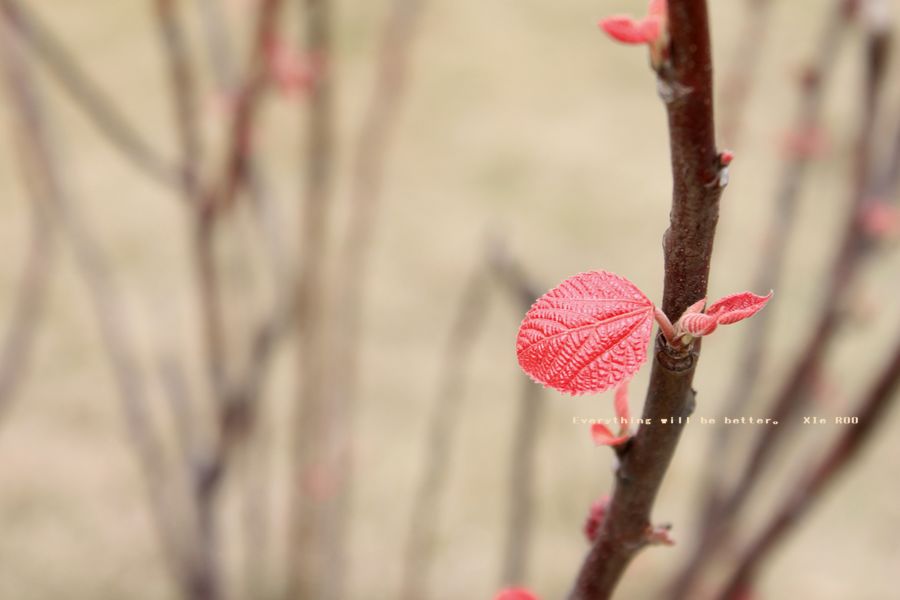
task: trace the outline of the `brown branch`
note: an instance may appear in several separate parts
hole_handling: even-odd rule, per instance
[[[383,29],[374,83],[358,136],[352,168],[347,229],[345,233],[335,272],[335,306],[334,331],[329,337],[334,346],[330,365],[333,384],[329,399],[332,455],[342,463],[333,465],[330,470],[342,475],[326,519],[333,523],[333,530],[329,536],[328,569],[324,581],[339,582],[345,579],[344,569],[348,514],[352,492],[353,419],[359,391],[361,314],[366,292],[368,259],[377,226],[378,210],[382,200],[384,173],[391,143],[407,86],[411,51],[425,2],[421,0],[394,0]]]
[[[771,4],[771,0],[746,0],[743,8],[744,14],[740,21],[742,25],[729,69],[724,78],[721,97],[722,113],[722,137],[727,147],[733,148],[737,145],[740,132],[744,120],[746,104],[757,75],[763,44],[767,31],[766,27]]]
[[[671,321],[675,319],[689,306],[706,295],[713,242],[724,181],[714,135],[711,55],[706,2],[702,0],[673,0],[669,3],[670,59],[661,67],[659,86],[668,112],[673,180],[673,195],[670,226],[664,237],[665,279],[662,308]],[[639,550],[648,545],[653,505],[683,428],[683,423],[662,424],[660,420],[689,416],[696,400],[691,384],[699,355],[699,343],[688,353],[673,350],[658,335],[643,416],[648,424],[641,426],[628,448],[621,453],[613,496],[600,533],[582,567],[570,596],[571,600],[596,600],[610,597],[623,572]]]
[[[169,68],[181,145],[184,194],[194,211],[194,260],[197,276],[203,338],[205,342],[208,374],[216,403],[218,425],[213,451],[193,467],[193,486],[197,528],[193,582],[193,598],[212,600],[222,597],[217,537],[216,506],[225,472],[231,463],[232,452],[239,440],[245,438],[253,423],[259,388],[276,336],[271,327],[282,324],[286,310],[283,306],[277,306],[272,317],[261,326],[252,345],[248,364],[240,380],[232,381],[228,373],[228,361],[220,277],[214,250],[214,242],[221,209],[230,207],[247,176],[247,159],[254,119],[265,80],[265,46],[273,36],[281,0],[268,0],[259,6],[248,70],[243,80],[233,120],[222,176],[204,189],[200,181],[200,134],[196,117],[196,99],[194,77],[187,53],[187,46],[177,13],[176,0],[156,0]]]
[[[322,522],[326,515],[323,497],[310,493],[308,486],[328,465],[327,409],[324,397],[326,334],[323,324],[325,313],[323,290],[325,286],[324,258],[326,247],[327,217],[332,191],[335,128],[332,72],[332,9],[330,0],[305,0],[304,46],[307,56],[316,57],[320,64],[316,82],[310,93],[306,133],[305,184],[301,222],[301,241],[296,325],[298,329],[298,404],[294,437],[289,548],[287,557],[288,598],[321,598],[324,587],[339,588],[342,582],[333,581],[333,587],[324,583],[323,579],[326,568],[328,537],[334,529],[333,524]]]
[[[252,136],[256,119],[268,79],[266,60],[266,46],[274,39],[283,0],[262,0],[258,10],[253,42],[247,68],[237,93],[236,104],[230,131],[225,162],[219,183],[219,187],[209,199],[208,209],[214,211],[231,208],[239,189],[244,185],[249,174],[254,141]]]
[[[736,600],[741,597],[740,592],[748,587],[773,549],[792,532],[818,500],[824,497],[824,493],[852,463],[854,459],[874,436],[900,385],[900,344],[894,350],[890,360],[861,401],[855,414],[858,418],[858,423],[847,427],[816,466],[806,472],[810,474],[799,483],[741,557],[729,576],[723,592],[717,596],[722,600]]]
[[[17,26],[16,7],[10,0],[0,0],[6,32],[1,36],[4,66],[18,122],[18,142],[22,159],[28,162],[30,172],[41,174],[41,187],[33,186],[30,190],[36,203],[41,203],[64,233],[74,253],[76,265],[86,284],[98,323],[102,341],[117,385],[131,440],[139,460],[151,510],[168,565],[182,585],[187,586],[183,553],[163,488],[164,474],[163,453],[159,439],[153,429],[143,373],[139,363],[137,346],[131,335],[118,291],[109,274],[105,256],[82,221],[72,200],[56,155],[57,141],[51,136],[40,96],[23,57],[21,47],[27,34]]]
[[[800,192],[808,171],[810,157],[801,153],[788,155],[784,164],[776,196],[775,207],[767,230],[768,234],[753,288],[759,292],[776,289],[781,281],[790,234],[793,229]],[[828,19],[818,43],[814,64],[808,69],[801,90],[801,96],[793,131],[806,131],[819,127],[824,92],[849,22],[844,0],[838,0]],[[731,416],[743,414],[751,399],[754,385],[762,370],[764,353],[770,339],[772,312],[764,311],[754,319],[753,326],[748,329],[722,415]],[[705,527],[710,523],[708,517],[722,500],[720,487],[724,481],[730,442],[734,439],[727,428],[718,428],[714,435],[702,486],[700,507],[698,513],[700,523]],[[765,6],[769,0],[762,0]]]
[[[196,5],[200,12],[201,20],[203,24],[208,53],[216,81],[220,92],[227,93],[231,91],[236,75],[233,60],[232,46],[225,16],[223,12],[222,0],[199,0]]]
[[[535,496],[535,465],[538,448],[537,438],[542,407],[542,390],[526,377],[521,377],[522,391],[519,401],[517,422],[512,440],[509,488],[507,527],[502,561],[501,586],[522,585],[527,579],[529,553],[532,537]],[[537,286],[527,277],[520,263],[514,260],[501,240],[495,240],[488,248],[488,264],[497,281],[514,300],[518,314],[526,313],[540,293]]]
[[[483,265],[479,264],[469,276],[461,295],[442,358],[438,387],[428,424],[422,456],[423,460],[419,483],[412,505],[403,563],[404,572],[399,596],[400,600],[425,600],[429,597],[428,584],[434,560],[437,534],[450,468],[450,461],[460,422],[464,397],[465,373],[469,356],[485,321],[489,304],[489,285]]]
[[[877,98],[884,77],[889,44],[888,32],[880,30],[870,36],[866,54],[867,76],[864,85],[864,95],[851,201],[840,246],[832,264],[824,296],[825,300],[810,338],[799,353],[799,357],[775,399],[767,416],[780,425],[764,429],[758,436],[744,467],[739,470],[741,476],[723,501],[707,517],[710,521],[689,565],[676,584],[675,595],[688,594],[705,558],[711,555],[729,539],[731,527],[758,483],[786,432],[791,429],[791,417],[796,416],[808,399],[809,392],[844,317],[843,305],[865,253],[866,236],[860,225],[860,210],[869,192],[873,173],[873,138],[875,131]]]
[[[198,103],[196,79],[189,55],[189,48],[183,27],[178,14],[179,4],[178,0],[154,0],[163,49],[167,60],[181,153],[180,165],[182,185],[188,202],[197,202],[200,185],[200,166],[202,162],[202,147],[198,116]]]
[[[53,33],[24,5],[17,0],[8,0],[3,3],[3,9],[8,19],[38,58],[42,60],[49,72],[70,96],[78,107],[94,122],[100,132],[130,160],[140,170],[165,186],[176,187],[180,179],[177,170],[148,143],[116,106],[112,99],[95,83],[72,57],[72,53],[61,44]]]
[[[290,265],[285,248],[284,236],[279,226],[283,221],[271,196],[268,183],[251,147],[243,149],[243,170],[246,181],[246,189],[251,201],[255,223],[259,227],[272,271],[274,281],[281,294],[292,291]],[[237,72],[234,62],[234,53],[222,7],[222,0],[202,0],[196,4],[201,13],[209,57],[219,93],[229,95],[239,88]],[[264,44],[272,37],[277,26],[277,12],[270,12],[270,18],[258,19],[261,25],[257,28],[255,49],[264,50]],[[241,172],[240,158],[241,148],[235,146],[235,142],[245,137],[237,130],[248,125],[247,114],[239,118],[243,124],[232,128],[231,154],[239,156],[226,161],[226,170],[237,164]],[[251,102],[245,102],[240,106],[252,117],[258,110],[255,106],[261,99],[263,88],[256,86],[253,90],[254,97]],[[249,77],[255,81],[254,75],[259,75],[260,63],[253,63],[265,57],[254,49],[250,58]],[[281,8],[269,6],[268,11],[277,10]],[[231,199],[223,199],[223,204],[231,203]]]
[[[31,239],[16,293],[0,353],[0,422],[6,415],[29,365],[38,322],[44,307],[52,268],[55,262],[56,248],[47,216],[33,200],[30,204],[31,214]],[[28,185],[32,190],[32,195],[36,197],[38,183],[33,181]],[[23,160],[22,171],[27,172],[28,165]]]
[[[204,206],[205,197],[200,178],[201,154],[201,137],[197,115],[196,80],[179,13],[179,0],[154,0],[163,49],[168,65],[171,92],[180,147],[183,196],[193,215],[194,223],[193,256],[198,289],[202,333],[211,388],[221,411],[222,398],[227,388],[224,320],[218,273],[214,253],[215,215]],[[191,570],[191,597],[195,600],[216,600],[222,597],[221,569],[217,549],[218,532],[215,505],[221,472],[225,467],[216,451],[212,457],[195,463],[190,455],[187,464],[191,478],[196,525]]]

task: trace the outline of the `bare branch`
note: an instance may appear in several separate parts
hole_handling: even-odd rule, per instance
[[[14,17],[15,7],[10,0],[2,0],[0,4],[6,17],[4,24],[6,32],[1,36],[4,66],[18,120],[18,141],[23,159],[29,161],[31,173],[41,173],[42,187],[30,189],[36,195],[33,201],[44,205],[66,237],[74,253],[76,264],[86,284],[98,323],[104,347],[114,375],[130,435],[141,466],[151,509],[168,563],[179,582],[186,586],[183,553],[164,492],[164,475],[163,452],[148,411],[149,402],[136,344],[131,335],[118,291],[109,274],[105,256],[82,221],[69,194],[70,187],[65,182],[55,151],[57,141],[51,137],[42,102],[21,52],[22,37]]]
[[[309,487],[326,472],[328,461],[327,433],[328,417],[324,394],[326,335],[324,327],[325,305],[324,291],[325,273],[323,269],[327,235],[328,212],[332,191],[335,132],[331,66],[334,59],[332,55],[332,9],[329,0],[305,0],[304,46],[307,56],[317,56],[321,64],[316,82],[311,91],[306,132],[305,186],[303,199],[300,259],[296,325],[298,329],[298,405],[294,435],[294,459],[291,496],[291,533],[288,555],[288,596],[294,598],[323,597],[327,539],[334,524],[324,523],[325,511],[323,494],[318,494]],[[325,477],[337,476],[329,471]]]
[[[709,556],[728,539],[731,527],[767,467],[786,431],[790,430],[791,419],[807,403],[809,390],[834,339],[839,324],[844,316],[842,309],[847,290],[852,288],[855,275],[864,256],[866,237],[859,218],[860,210],[869,192],[873,173],[873,138],[875,131],[877,97],[884,77],[889,40],[887,30],[878,30],[869,37],[866,55],[867,76],[864,86],[859,138],[854,169],[854,183],[841,244],[831,266],[824,295],[825,299],[811,337],[799,353],[799,357],[777,395],[767,416],[780,425],[764,429],[758,436],[738,481],[714,512],[706,516],[710,521],[686,572],[681,577],[676,586],[676,594],[688,594],[704,556]]]
[[[900,344],[894,350],[888,363],[860,402],[855,413],[859,420],[857,424],[848,426],[822,458],[813,468],[803,470],[809,474],[794,487],[792,492],[741,557],[728,578],[724,591],[717,596],[722,600],[736,600],[744,596],[739,595],[754,578],[773,549],[791,533],[815,504],[824,497],[824,493],[852,463],[854,459],[874,436],[883,415],[891,405],[900,386]]]
[[[365,293],[368,258],[378,219],[378,211],[383,191],[383,179],[390,146],[407,86],[410,57],[425,0],[394,0],[383,30],[373,86],[356,144],[351,177],[349,219],[335,270],[335,308],[334,331],[329,337],[333,344],[333,356],[328,367],[333,371],[330,405],[333,455],[345,462],[332,468],[336,472],[343,473],[342,482],[326,516],[335,529],[327,536],[330,542],[328,572],[323,579],[329,582],[344,581],[343,568],[347,533],[346,528],[352,488],[352,462],[353,416],[357,402],[358,390],[361,314]]]
[[[768,18],[771,4],[771,0],[745,0],[743,8],[744,13],[741,19],[741,28],[730,66],[722,86],[722,137],[728,148],[734,148],[737,144],[744,117],[747,101],[756,78],[766,34]]]
[[[800,191],[808,171],[810,157],[801,153],[794,153],[787,156],[780,178],[775,205],[767,231],[768,232],[753,289],[764,290],[776,289],[781,280],[790,233],[793,229]],[[824,92],[849,22],[844,0],[838,0],[829,16],[818,43],[814,61],[804,78],[798,110],[793,127],[794,131],[808,131],[819,127]],[[763,365],[763,357],[771,332],[771,312],[765,311],[755,317],[754,326],[748,329],[722,415],[744,414]],[[718,428],[714,435],[702,489],[699,515],[704,527],[710,523],[708,516],[722,500],[720,496],[730,441],[734,439],[726,428]],[[757,4],[767,5],[769,0],[763,0]]]
[[[9,21],[35,53],[44,63],[50,73],[106,137],[140,170],[165,186],[176,187],[180,178],[175,168],[150,145],[130,123],[114,103],[71,57],[72,55],[40,21],[24,6],[17,0],[6,0],[3,4],[3,9]]]
[[[469,356],[485,321],[489,304],[489,285],[483,265],[479,264],[469,276],[459,301],[441,362],[442,368],[422,452],[423,460],[418,488],[413,500],[404,555],[404,572],[399,599],[404,600],[426,600],[429,596],[427,588],[434,560],[436,540],[443,499],[449,474],[450,461],[459,426],[464,397],[465,372]]]
[[[55,262],[56,249],[48,218],[33,199],[30,203],[32,224],[30,245],[25,259],[21,277],[0,352],[0,422],[7,413],[23,377],[27,372],[38,322],[44,307],[52,268]],[[34,198],[39,195],[38,183],[32,179],[28,185]],[[22,164],[23,171],[27,171],[27,164]]]
[[[506,535],[503,554],[501,581],[502,586],[523,584],[527,577],[529,552],[532,535],[535,498],[535,462],[538,445],[536,440],[543,406],[541,388],[527,378],[522,378],[522,390],[518,407],[518,418],[512,441],[509,489],[509,504]],[[490,271],[514,302],[518,311],[525,313],[540,294],[539,287],[526,275],[522,266],[511,254],[504,241],[498,237],[489,240],[487,250],[487,261]]]
[[[189,55],[189,47],[178,12],[178,0],[155,0],[157,16],[162,43],[169,69],[170,88],[172,93],[181,153],[180,161],[182,185],[185,191],[186,199],[190,202],[199,202],[198,193],[200,189],[200,167],[202,163],[202,147],[198,116],[198,100],[196,79]]]

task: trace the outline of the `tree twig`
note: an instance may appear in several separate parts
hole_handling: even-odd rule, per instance
[[[777,288],[782,276],[790,233],[793,228],[800,191],[808,170],[810,157],[802,153],[792,153],[787,156],[781,173],[775,204],[753,289],[763,291]],[[826,83],[831,74],[849,19],[845,0],[837,0],[819,39],[814,63],[804,77],[794,131],[807,131],[819,127],[821,109]],[[772,312],[764,311],[755,318],[753,326],[748,329],[722,414],[730,416],[744,414],[763,365],[763,357],[771,332]],[[727,428],[720,427],[715,431],[702,484],[698,515],[701,526],[706,527],[710,521],[707,517],[718,508],[730,444],[734,438]],[[769,0],[762,0],[759,4],[767,5]]]
[[[329,205],[332,193],[335,134],[332,71],[332,8],[330,0],[305,0],[304,46],[307,56],[316,57],[319,65],[316,81],[310,93],[306,134],[305,186],[301,216],[301,241],[296,325],[298,329],[298,407],[296,412],[290,509],[291,517],[288,559],[288,598],[325,598],[326,588],[338,590],[344,581],[323,582],[329,534],[334,531],[334,523],[326,523],[325,498],[310,489],[311,484],[323,474],[330,478],[336,475],[325,471],[330,463],[328,440],[328,416],[324,396],[325,364],[324,355],[328,350],[325,326],[325,261]]]
[[[98,128],[135,166],[155,180],[168,187],[177,187],[180,179],[179,174],[172,164],[148,143],[116,106],[110,97],[95,83],[72,57],[71,52],[63,46],[46,26],[25,6],[17,0],[9,0],[3,3],[3,9],[11,23],[34,52],[43,62],[50,73]]]
[[[31,238],[20,280],[0,352],[0,422],[7,413],[22,379],[28,369],[38,322],[44,307],[52,268],[55,262],[56,248],[48,218],[33,199],[30,203],[31,221]],[[27,185],[34,190],[32,194],[36,197],[37,181]],[[23,172],[29,167],[23,162]]]
[[[168,565],[184,588],[189,589],[183,550],[172,520],[169,502],[164,493],[164,455],[149,413],[149,402],[136,344],[131,335],[117,289],[109,274],[105,256],[82,221],[72,200],[56,155],[56,140],[51,137],[44,112],[42,99],[33,83],[27,64],[22,55],[21,46],[28,33],[17,27],[16,8],[10,0],[1,0],[6,31],[0,38],[7,78],[18,119],[19,133],[17,138],[23,159],[31,165],[30,170],[41,175],[41,186],[31,188],[35,202],[44,205],[66,237],[74,253],[76,264],[86,284],[99,326],[102,341],[116,382],[128,428],[141,468],[150,506]]]
[[[900,346],[898,344],[887,364],[858,405],[858,410],[854,413],[858,418],[858,423],[847,427],[819,462],[811,469],[806,470],[809,474],[795,488],[739,559],[727,579],[724,589],[717,597],[723,600],[737,600],[752,581],[771,552],[799,523],[825,492],[852,463],[852,461],[872,438],[896,394],[900,381]]]
[[[376,227],[383,188],[383,181],[389,146],[391,142],[407,85],[411,51],[425,3],[424,0],[394,0],[383,29],[374,83],[356,143],[352,169],[348,223],[335,271],[335,309],[334,330],[330,337],[333,347],[333,355],[328,366],[334,373],[329,403],[331,410],[329,421],[332,432],[332,455],[343,462],[332,467],[331,472],[342,474],[335,497],[330,505],[334,514],[326,518],[335,525],[330,537],[329,565],[325,580],[331,582],[343,581],[349,505],[352,494],[353,432],[354,415],[359,390],[361,313],[366,293],[368,259]]]
[[[519,401],[517,422],[512,440],[506,537],[504,547],[500,582],[502,586],[523,585],[527,579],[535,500],[535,464],[538,448],[537,441],[541,411],[543,407],[542,390],[526,377],[521,377],[522,391]],[[514,260],[503,243],[498,240],[489,246],[488,263],[492,273],[513,299],[520,314],[527,311],[540,293],[537,286],[527,277],[520,263]]]
[[[707,518],[710,522],[688,566],[676,583],[674,595],[688,594],[705,556],[709,556],[728,539],[731,527],[758,482],[784,435],[790,428],[790,420],[806,402],[809,388],[817,374],[843,317],[843,301],[864,255],[866,237],[860,222],[860,210],[869,192],[873,174],[873,138],[875,130],[877,100],[885,72],[889,43],[888,31],[879,29],[870,36],[866,54],[867,68],[859,137],[854,168],[854,182],[842,240],[831,267],[824,295],[825,300],[809,340],[798,353],[799,357],[777,395],[767,416],[780,425],[767,428],[759,434],[738,480],[726,497]]]
[[[728,148],[734,148],[738,143],[739,134],[744,120],[746,104],[757,75],[771,4],[771,0],[745,0],[743,8],[744,15],[741,21],[741,28],[730,65],[722,86],[722,137]]]
[[[706,0],[670,0],[668,8],[671,59],[661,67],[659,84],[668,114],[673,180],[673,195],[670,226],[663,238],[665,276],[662,309],[671,320],[677,319],[690,305],[706,296],[713,241],[718,217],[719,199],[723,189],[722,166],[715,144],[712,87],[712,66]],[[661,420],[688,416],[692,411],[696,400],[691,384],[699,356],[699,344],[687,353],[674,350],[658,335],[643,416],[646,420],[620,457],[613,496],[601,530],[582,567],[570,596],[570,600],[596,600],[609,598],[622,574],[639,550],[648,545],[653,505],[683,428],[683,423],[662,424]]]
[[[453,448],[459,426],[464,397],[465,371],[469,356],[486,317],[489,304],[489,284],[483,264],[478,264],[465,283],[442,357],[438,387],[428,424],[418,488],[413,498],[403,563],[404,572],[399,596],[400,600],[425,600],[429,597],[428,584],[434,560],[437,534]]]

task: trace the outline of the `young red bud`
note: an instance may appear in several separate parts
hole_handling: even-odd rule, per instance
[[[670,535],[671,525],[660,525],[662,526],[649,527],[645,535],[648,543],[655,545],[661,545],[672,546],[676,544]]]
[[[865,203],[860,210],[859,221],[862,229],[870,238],[881,240],[888,240],[897,238],[900,234],[900,210],[896,205],[879,199],[875,199]]]
[[[648,31],[643,27],[644,21],[637,21],[627,16],[617,15],[601,19],[598,24],[610,37],[620,42],[627,44],[644,44],[649,42],[647,37]]]
[[[591,426],[591,435],[595,444],[599,446],[607,446],[614,447],[623,444],[631,437],[627,434],[616,436],[604,424],[596,423]]]
[[[725,150],[720,153],[719,159],[721,167],[726,167],[730,165],[734,158],[734,153],[729,150]]]
[[[594,543],[598,536],[609,505],[610,500],[610,496],[604,496],[591,504],[588,515],[585,521],[583,529],[585,535],[589,543]]]
[[[664,59],[668,43],[667,26],[667,11],[666,0],[651,0],[648,9],[648,14],[642,19],[636,20],[628,16],[618,15],[602,19],[598,24],[609,36],[620,42],[628,44],[647,44],[651,52],[651,61],[654,67],[658,69]]]
[[[677,330],[684,334],[688,334],[693,337],[702,337],[710,334],[716,329],[718,324],[715,318],[705,314],[699,313],[685,313],[681,318],[676,325]]]
[[[726,296],[709,306],[706,311],[707,315],[715,318],[719,325],[731,324],[751,317],[764,307],[774,294],[770,291],[765,297],[746,292]]]
[[[537,596],[529,590],[525,588],[509,588],[502,590],[496,595],[494,600],[538,600]]]
[[[803,129],[790,131],[783,137],[782,146],[784,152],[787,156],[792,158],[811,159],[821,156],[827,152],[829,147],[829,141],[824,131],[818,127],[810,126]]]

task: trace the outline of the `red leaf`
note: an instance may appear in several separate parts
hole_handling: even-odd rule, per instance
[[[705,314],[699,313],[688,313],[686,312],[679,321],[679,330],[680,332],[689,334],[694,337],[700,337],[711,334],[717,327],[718,323],[715,318]]]
[[[773,295],[771,291],[767,296],[760,296],[746,292],[726,296],[712,304],[706,311],[706,315],[715,318],[718,324],[725,325],[734,323],[750,317],[755,314],[764,307]]]
[[[533,380],[563,392],[574,394],[602,392],[629,380],[646,360],[654,313],[654,306],[635,285],[620,276],[604,271],[592,271],[569,278],[537,300],[526,314],[518,332],[517,353],[520,366]]]
[[[622,435],[616,436],[604,425],[599,423],[596,423],[591,426],[591,434],[595,444],[599,446],[616,446],[621,444],[628,440],[630,436],[626,433]]]
[[[527,589],[523,588],[509,588],[502,590],[496,595],[495,600],[537,600],[537,596]]]
[[[647,32],[643,27],[644,21],[639,22],[630,17],[618,15],[602,19],[598,25],[612,38],[623,43],[630,44],[643,44],[647,42]]]

